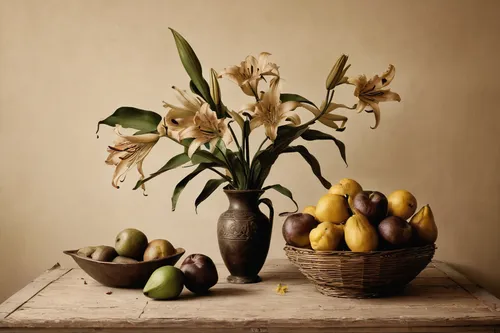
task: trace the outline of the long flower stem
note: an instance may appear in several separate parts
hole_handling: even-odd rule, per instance
[[[326,102],[324,107],[318,115],[306,123],[304,125],[308,126],[312,124],[322,116],[324,115],[328,108],[333,98],[334,94],[334,90],[328,90],[325,98],[325,102]]]
[[[250,153],[249,148],[249,134],[246,139],[246,163],[248,164],[250,163],[250,159],[249,157]]]
[[[241,147],[238,140],[236,135],[234,131],[230,125],[230,123],[228,123],[228,127],[233,138],[238,149],[239,149],[240,151]]]
[[[260,152],[263,146],[267,141],[269,139],[266,135],[266,138],[262,141],[255,154],[253,158],[254,159],[258,152]]]
[[[249,86],[256,100],[256,102],[259,102],[260,100],[256,91],[255,92],[253,88],[249,83]]]

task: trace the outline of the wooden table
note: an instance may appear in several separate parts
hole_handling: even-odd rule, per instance
[[[434,262],[417,277],[403,295],[381,299],[338,299],[322,295],[286,260],[269,260],[261,274],[263,282],[251,285],[233,285],[225,282],[227,271],[222,265],[218,267],[221,278],[210,296],[196,297],[185,289],[180,299],[173,301],[152,301],[143,296],[140,290],[113,289],[98,284],[79,269],[66,269],[56,266],[45,273],[0,305],[0,331],[19,332],[39,331],[48,332],[198,332],[202,333],[221,332],[500,332],[500,301],[486,291],[468,281],[465,277],[441,262]],[[282,296],[274,291],[279,282],[289,285],[289,292]]]

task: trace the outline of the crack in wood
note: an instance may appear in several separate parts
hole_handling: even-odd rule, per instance
[[[139,315],[138,319],[142,318],[141,317],[144,313],[147,306],[149,302],[150,301],[146,301],[146,303],[141,312]]]
[[[4,318],[5,319],[6,319],[11,315],[18,310],[45,289],[53,283],[57,281],[61,278],[73,270],[71,269],[70,269],[55,279],[49,282],[49,283],[39,290],[25,301],[18,306],[13,310],[7,314]],[[54,268],[58,263],[52,268],[48,270],[50,271],[57,268]]]

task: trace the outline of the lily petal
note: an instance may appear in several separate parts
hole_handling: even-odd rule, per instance
[[[293,125],[297,126],[300,125],[301,121],[300,117],[297,113],[293,112],[289,112],[288,117],[287,115],[286,120],[290,121]]]
[[[357,105],[356,112],[360,113],[361,112],[365,109],[368,103],[364,101],[360,100]]]
[[[188,152],[188,156],[191,158],[193,155],[198,149],[201,145],[205,143],[202,139],[196,138],[198,139],[193,140],[189,147]]]
[[[390,64],[387,70],[381,75],[382,87],[385,87],[390,84],[395,76],[395,71],[396,73],[395,67],[391,64]]]
[[[326,113],[330,113],[330,112],[335,110],[339,108],[344,108],[353,110],[356,107],[351,107],[347,106],[344,104],[330,103],[326,111]]]
[[[176,93],[176,97],[186,109],[196,109],[200,107],[201,105],[200,101],[196,99],[196,98],[185,91],[174,86],[172,87]]]
[[[296,109],[298,107],[302,105],[298,102],[292,101],[286,101],[288,102],[281,103],[279,107],[281,112],[284,113],[286,113]]]
[[[389,90],[381,90],[382,94],[380,95],[375,97],[375,101],[376,100],[379,102],[393,101],[397,101],[400,102],[401,100],[400,96],[396,93]]]
[[[265,133],[268,138],[272,141],[274,142],[276,140],[277,134],[277,126],[266,126],[265,129]]]
[[[380,109],[378,103],[371,103],[369,104],[373,111],[367,111],[370,113],[372,113],[373,112],[375,117],[375,125],[372,127],[370,128],[375,129],[378,127],[380,120]]]
[[[260,118],[253,118],[250,122],[250,131],[252,131],[256,128],[257,128],[263,125],[263,123]]]

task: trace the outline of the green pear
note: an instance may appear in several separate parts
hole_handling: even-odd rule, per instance
[[[150,277],[143,290],[143,294],[149,298],[161,300],[167,300],[177,298],[183,290],[184,284],[184,276],[181,270],[173,266],[164,266],[155,270]]]
[[[117,254],[114,248],[109,246],[105,246],[101,245],[103,246],[98,246],[92,254],[91,257],[93,260],[107,262],[111,262],[117,255]]]
[[[117,235],[115,243],[115,248],[119,256],[122,256],[138,260],[142,260],[144,252],[148,245],[148,239],[144,233],[136,229],[129,228],[122,231]]]
[[[426,205],[419,210],[410,220],[410,223],[417,236],[418,240],[426,244],[431,244],[435,243],[438,235],[438,231],[437,226],[435,222],[433,213],[429,205]]]
[[[116,256],[118,257],[114,258],[112,262],[114,263],[123,264],[129,264],[138,263],[138,261],[134,259],[126,257],[120,256]]]
[[[77,255],[84,257],[90,258],[94,252],[95,252],[96,248],[95,246],[89,246],[81,248],[77,251]]]

